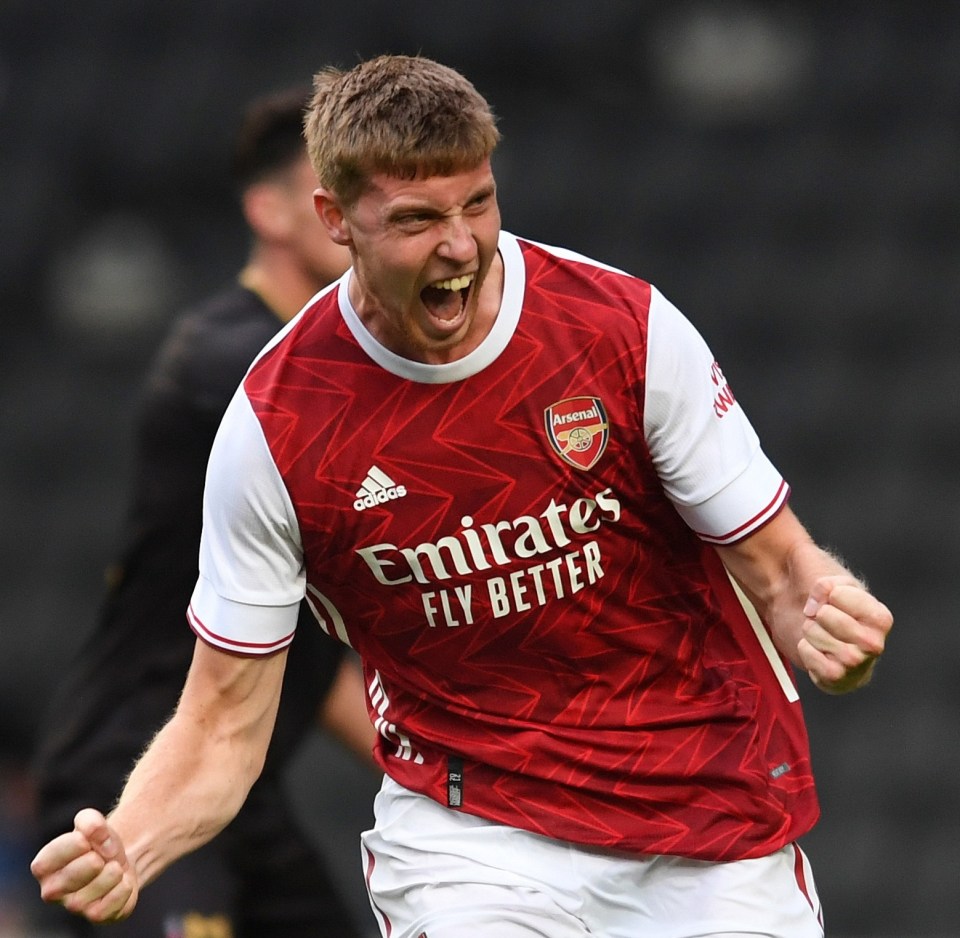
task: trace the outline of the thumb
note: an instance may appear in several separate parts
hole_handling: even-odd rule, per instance
[[[842,584],[846,584],[860,586],[859,582],[852,576],[844,574],[823,576],[815,580],[811,586],[808,596],[803,608],[803,615],[807,618],[815,618],[820,609],[830,602],[831,595],[835,587]]]
[[[126,867],[126,858],[122,843],[107,821],[104,815],[96,809],[86,808],[78,812],[74,819],[74,825],[76,830],[85,836],[90,845],[105,861],[116,860]]]

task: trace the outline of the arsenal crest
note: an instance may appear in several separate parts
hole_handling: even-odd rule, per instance
[[[581,396],[562,400],[546,408],[544,412],[546,435],[553,449],[564,461],[578,469],[587,470],[593,467],[605,450],[609,436],[609,427],[606,412],[601,400],[595,397]]]

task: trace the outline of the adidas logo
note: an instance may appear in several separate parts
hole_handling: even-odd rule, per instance
[[[356,493],[357,498],[353,504],[354,510],[361,511],[379,504],[384,504],[388,501],[404,497],[407,493],[405,486],[396,484],[390,477],[376,466],[372,466],[368,472],[361,486]]]

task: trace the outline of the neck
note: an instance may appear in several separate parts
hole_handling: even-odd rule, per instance
[[[380,345],[401,357],[431,365],[447,364],[465,357],[480,346],[491,330],[499,314],[504,288],[504,261],[498,251],[489,269],[477,285],[476,308],[463,334],[445,341],[424,342],[422,335],[416,337],[415,330],[405,331],[402,325],[398,328],[395,322],[403,317],[385,315],[378,299],[365,291],[355,265],[348,287],[350,301],[357,316],[368,332]]]
[[[288,322],[324,284],[306,274],[289,259],[280,257],[268,257],[256,252],[241,271],[238,279],[242,286],[258,295],[265,305],[283,322]]]

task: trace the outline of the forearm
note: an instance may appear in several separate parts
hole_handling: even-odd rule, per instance
[[[770,525],[751,538],[732,547],[718,548],[718,552],[727,568],[756,609],[758,614],[769,630],[779,651],[795,664],[799,664],[797,647],[802,635],[804,619],[803,609],[810,594],[810,588],[818,577],[845,572],[839,562],[817,546],[798,522],[792,516],[775,519]],[[785,529],[785,536],[779,537],[781,529]]]
[[[239,810],[261,766],[243,755],[242,748],[228,738],[211,738],[205,735],[202,726],[183,716],[175,716],[157,735],[135,767],[109,820],[119,834],[141,886],[153,880],[174,861],[210,840],[229,823]]]
[[[366,697],[363,679],[359,664],[346,656],[340,663],[337,675],[326,697],[319,708],[318,719],[320,726],[349,751],[371,767],[377,767],[372,751],[377,734],[366,710]]]
[[[285,651],[264,659],[243,659],[217,652],[199,641],[176,713],[154,739],[133,770],[109,821],[118,833],[141,885],[154,879],[168,864],[213,838],[237,814],[261,769],[275,720],[286,655]]]
[[[108,820],[95,808],[85,808],[76,814],[73,827],[42,847],[30,865],[45,901],[62,903],[68,910],[96,922],[118,921],[129,916],[138,901],[139,891],[173,861],[215,836],[236,814],[261,768],[274,724],[286,658],[286,650],[262,658],[233,656],[198,642],[177,711],[152,742],[132,772],[119,801]]]

